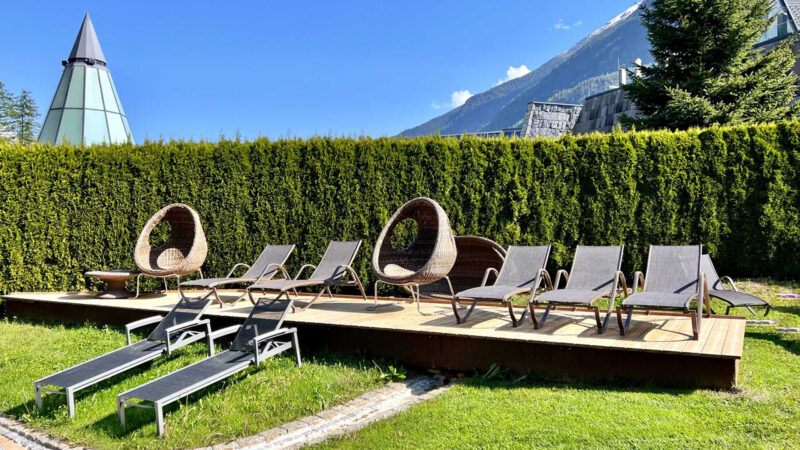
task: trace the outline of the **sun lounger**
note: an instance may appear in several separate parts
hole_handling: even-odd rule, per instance
[[[263,251],[252,266],[243,263],[239,263],[233,266],[224,278],[210,278],[187,281],[180,284],[179,289],[181,296],[185,296],[183,288],[207,290],[205,297],[212,295],[221,308],[225,306],[216,289],[226,285],[241,284],[250,284],[271,279],[280,271],[287,280],[291,278],[283,265],[294,249],[295,245],[268,245]],[[240,267],[245,267],[249,269],[240,277],[233,277],[234,271]],[[229,304],[234,305],[247,294],[244,293]]]
[[[505,260],[493,286],[485,286],[486,279],[493,269],[488,269],[481,287],[473,288],[457,293],[452,301],[453,310],[459,324],[466,322],[479,301],[488,301],[499,302],[507,306],[514,327],[518,326],[527,313],[527,308],[518,320],[511,302],[511,298],[517,295],[535,293],[544,281],[551,289],[552,286],[549,275],[545,269],[550,251],[550,246],[539,246],[527,247],[511,246],[508,250]],[[459,312],[461,308],[459,301],[471,301],[472,303],[465,315],[462,317]]]
[[[739,291],[733,280],[729,277],[719,277],[709,254],[702,255],[701,266],[701,270],[705,275],[709,291],[709,296],[720,300],[728,304],[725,314],[728,315],[732,308],[741,307],[746,307],[754,316],[758,316],[752,307],[765,307],[764,318],[770,313],[771,305],[764,300],[759,298]],[[729,290],[725,288],[723,281],[727,281],[731,286],[733,290]]]
[[[125,427],[125,406],[155,409],[158,436],[164,435],[163,407],[167,405],[244,370],[251,365],[258,366],[263,360],[294,347],[298,368],[301,364],[296,328],[282,328],[282,323],[292,303],[291,299],[261,299],[253,308],[243,325],[232,326],[212,333],[210,347],[213,355],[213,340],[226,335],[237,333],[230,349],[210,357],[122,393],[117,396],[117,408],[120,424]],[[278,338],[290,337],[286,341]]]
[[[635,274],[633,293],[622,302],[622,306],[617,308],[617,315],[620,334],[624,335],[630,324],[632,314],[635,308],[650,310],[679,310],[691,317],[694,340],[698,338],[701,327],[703,302],[710,313],[704,277],[700,269],[700,262],[702,254],[702,246],[696,246],[651,246],[649,250],[646,278],[638,270]],[[696,311],[689,311],[689,303],[694,300],[698,301]],[[628,313],[623,325],[622,312],[624,308]],[[643,292],[638,292],[639,280],[643,283]]]
[[[78,391],[153,360],[164,354],[169,354],[174,350],[207,337],[210,343],[210,321],[199,319],[210,304],[212,299],[196,299],[184,298],[165,316],[156,316],[126,324],[127,345],[121,348],[35,381],[34,385],[36,406],[41,409],[42,405],[42,392],[66,395],[69,417],[75,417],[74,395]],[[130,331],[153,323],[159,323],[146,339],[131,344]],[[64,390],[51,389],[45,386],[57,386]],[[197,328],[205,328],[205,331],[197,331]]]
[[[570,272],[559,270],[556,275],[555,282],[555,290],[547,291],[536,296],[533,300],[534,307],[546,301],[547,306],[541,320],[537,321],[534,310],[530,310],[534,325],[537,329],[544,324],[553,306],[585,306],[594,310],[598,333],[602,334],[607,326],[614,307],[614,300],[621,284],[625,296],[627,296],[627,288],[624,276],[620,270],[624,246],[607,246],[603,247],[587,246],[578,246],[575,255]],[[594,302],[603,297],[610,298],[609,306],[604,321],[601,322],[599,308]],[[563,289],[558,289],[562,275],[567,282]]]
[[[254,283],[247,290],[251,302],[255,305],[254,292],[278,292],[277,298],[284,296],[289,296],[289,291],[294,291],[296,296],[296,288],[304,287],[321,286],[320,291],[301,311],[308,309],[326,290],[332,299],[331,286],[357,286],[363,298],[367,300],[362,284],[357,273],[351,266],[360,247],[362,241],[332,241],[328,246],[318,266],[307,264],[301,267],[294,279],[282,280],[273,280]],[[299,278],[306,268],[314,268],[312,274],[306,279]],[[345,279],[348,273],[352,276],[352,280]]]

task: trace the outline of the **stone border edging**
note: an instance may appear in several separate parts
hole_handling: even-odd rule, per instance
[[[226,443],[204,448],[201,450],[258,449],[295,448],[320,442],[332,437],[359,429],[373,422],[387,418],[409,408],[415,404],[432,398],[448,390],[453,384],[444,385],[445,377],[439,375],[418,377],[399,383],[391,383],[386,386],[366,393],[355,399],[316,414],[271,429],[258,434]]]
[[[86,447],[73,447],[46,434],[29,429],[22,423],[16,420],[0,415],[0,434],[14,443],[24,448],[35,450],[73,450],[82,449]]]

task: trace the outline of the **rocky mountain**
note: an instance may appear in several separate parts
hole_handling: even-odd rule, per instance
[[[637,3],[599,29],[592,33],[565,52],[553,58],[525,76],[511,80],[482,93],[470,97],[465,104],[416,127],[404,131],[400,134],[406,137],[437,134],[457,134],[467,132],[490,131],[519,126],[523,120],[528,103],[532,101],[548,101],[570,103],[582,103],[583,98],[607,90],[611,79],[615,83],[618,63],[630,64],[637,58],[641,58],[645,64],[652,62],[645,30],[640,21],[639,3]]]

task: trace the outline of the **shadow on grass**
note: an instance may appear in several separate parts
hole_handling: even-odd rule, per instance
[[[794,315],[800,317],[800,306],[773,306],[772,311]],[[769,317],[766,318],[769,319]]]
[[[749,338],[763,340],[778,345],[782,347],[792,354],[800,356],[800,339],[796,338],[791,338],[789,334],[777,332],[756,331],[752,332],[748,331],[746,335]]]
[[[463,380],[462,385],[470,387],[496,389],[526,389],[530,388],[561,389],[569,389],[579,391],[599,391],[620,393],[658,393],[674,395],[688,395],[698,390],[697,388],[671,386],[644,381],[638,381],[614,377],[606,380],[572,379],[563,379],[551,377],[545,375],[529,373],[525,375],[519,375],[506,369],[499,369],[495,366],[484,374],[477,373],[471,377]]]

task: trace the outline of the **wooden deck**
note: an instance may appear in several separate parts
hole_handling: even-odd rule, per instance
[[[449,303],[422,303],[423,311],[433,315],[418,315],[415,304],[387,299],[380,301],[383,306],[375,311],[367,311],[363,300],[339,295],[335,299],[322,298],[307,311],[289,314],[287,324],[300,329],[301,347],[309,349],[323,348],[346,352],[360,351],[372,355],[396,359],[402,363],[450,371],[484,370],[495,363],[522,372],[532,371],[558,377],[603,379],[613,377],[687,386],[729,388],[735,384],[742,352],[745,324],[743,318],[713,317],[704,319],[699,340],[692,340],[690,318],[681,316],[635,314],[627,336],[619,336],[615,317],[603,336],[597,333],[593,315],[587,311],[555,310],[541,329],[536,331],[528,318],[521,327],[512,328],[506,309],[492,306],[479,306],[467,324],[456,325]],[[157,313],[168,311],[179,299],[176,293],[144,297],[136,300],[101,300],[87,294],[73,293],[15,293],[5,296],[7,315],[35,316],[74,321],[88,320],[118,325]],[[242,301],[234,307],[211,306],[205,314],[218,325],[241,321],[249,314],[250,302]],[[226,296],[239,295],[234,291],[227,291]]]

